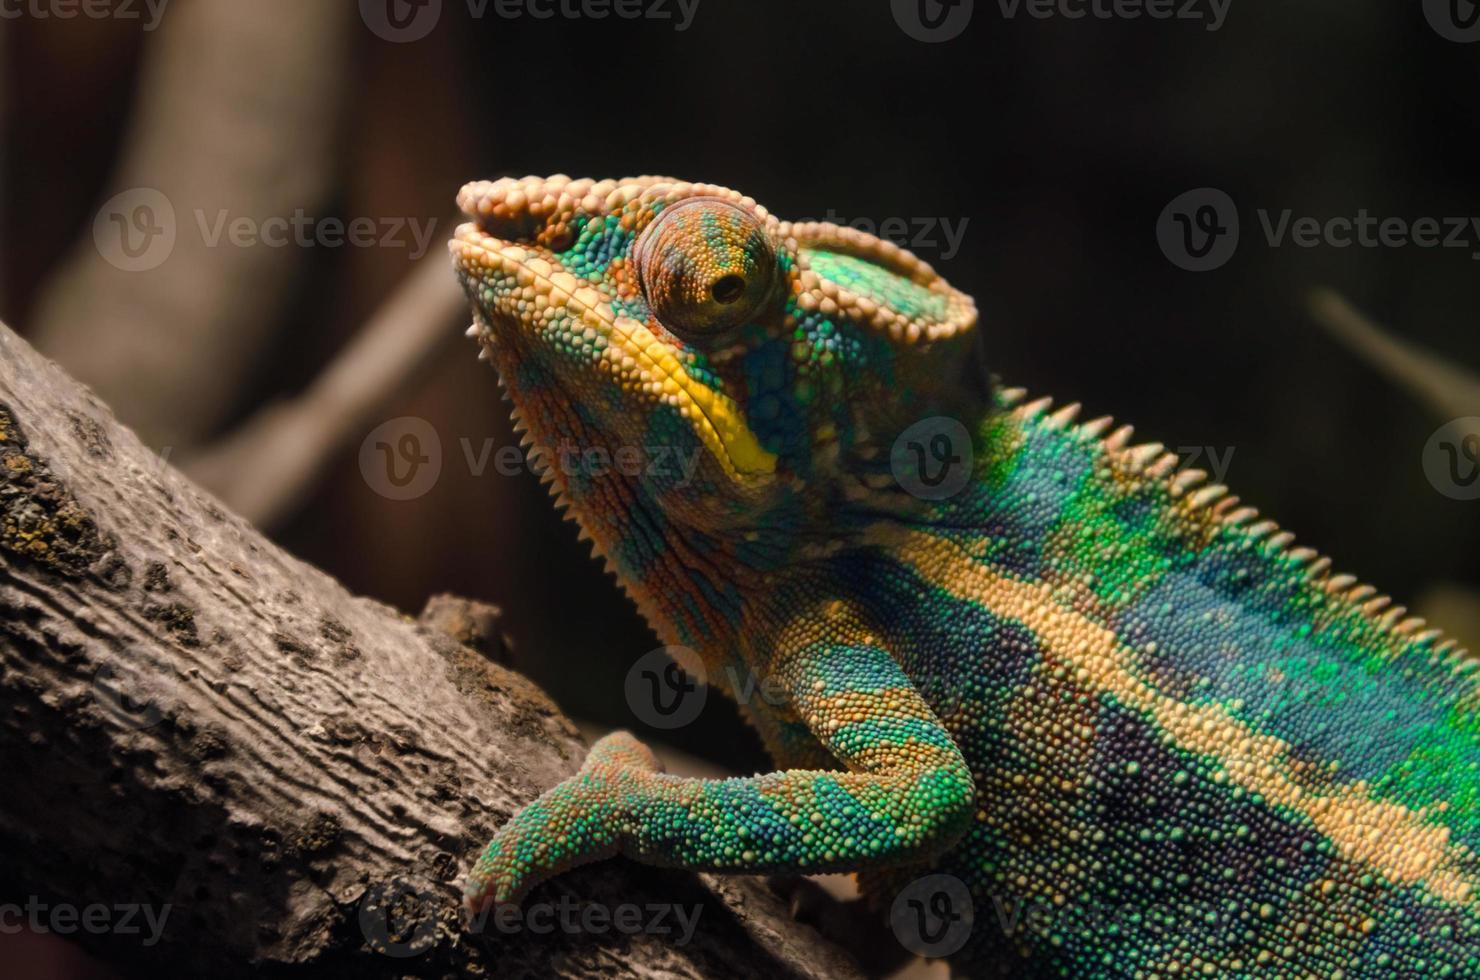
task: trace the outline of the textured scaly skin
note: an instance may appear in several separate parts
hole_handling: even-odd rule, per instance
[[[920,874],[951,873],[971,888],[976,925],[952,964],[960,973],[1061,976],[1473,976],[1480,972],[1480,814],[1475,673],[1460,651],[1227,495],[1105,420],[1076,425],[1074,411],[955,381],[977,318],[973,303],[905,251],[847,228],[780,223],[750,199],[723,188],[652,177],[598,182],[558,177],[471,183],[459,198],[469,217],[450,246],[476,314],[472,333],[494,363],[556,491],[664,641],[697,650],[710,677],[764,678],[780,696],[745,703],[780,771],[720,781],[671,777],[625,732],[599,741],[581,773],[538,798],[501,829],[467,879],[469,908],[519,900],[534,884],[576,865],[619,853],[656,865],[744,873],[853,871],[882,906]],[[898,435],[933,415],[961,420],[971,435],[971,478],[957,494],[931,501],[906,492],[890,463]],[[562,449],[653,452],[662,446],[700,453],[697,473],[551,465]],[[1054,913],[1009,929],[1011,911],[1041,903]]]

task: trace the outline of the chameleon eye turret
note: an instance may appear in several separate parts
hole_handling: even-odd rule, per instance
[[[778,274],[777,257],[764,225],[750,212],[720,198],[694,198],[666,208],[649,225],[634,246],[633,257],[640,284],[654,315],[665,327],[684,337],[707,337],[723,334],[756,317],[773,297]]]

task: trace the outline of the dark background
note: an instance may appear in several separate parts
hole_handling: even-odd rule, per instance
[[[463,0],[449,0],[435,30],[417,43],[391,44],[348,17],[349,69],[329,145],[336,191],[301,204],[317,215],[445,217],[463,180],[526,173],[603,177],[654,172],[736,186],[782,217],[943,218],[968,225],[957,256],[920,241],[917,250],[979,301],[991,364],[1009,382],[1136,423],[1143,438],[1234,453],[1226,478],[1238,493],[1352,572],[1411,602],[1443,584],[1472,589],[1479,577],[1480,505],[1446,499],[1426,482],[1419,457],[1442,421],[1317,327],[1304,308],[1308,289],[1329,284],[1397,334],[1470,366],[1480,364],[1478,245],[1464,249],[1267,247],[1254,209],[1326,216],[1480,216],[1480,46],[1448,42],[1428,25],[1418,2],[1303,0],[1281,4],[1234,0],[1221,32],[1187,21],[1004,18],[998,3],[978,1],[965,33],[940,45],[911,39],[882,0],[702,0],[687,32],[664,20],[471,17]],[[357,432],[275,538],[355,589],[413,612],[442,590],[501,603],[519,664],[579,719],[640,728],[620,693],[628,665],[658,643],[552,510],[533,477],[466,474],[456,438],[510,440],[494,378],[466,343],[453,343],[385,417],[418,415],[436,426],[452,458],[434,491],[410,503],[383,500],[359,476]],[[98,206],[119,188],[114,168],[139,115],[138,80],[176,10],[154,34],[121,20],[23,18],[4,22],[4,178],[0,201],[0,317],[27,334],[43,285],[64,274],[68,251],[87,241]],[[404,255],[314,247],[294,256],[280,319],[214,436],[310,382],[407,272]],[[1186,189],[1220,187],[1238,203],[1245,227],[1241,249],[1223,269],[1194,275],[1161,253],[1154,229],[1163,208]],[[703,725],[685,730],[682,747],[743,771],[765,763],[729,707],[711,698]],[[252,2],[262,16],[295,17],[298,3]],[[258,81],[241,78],[242,100]]]

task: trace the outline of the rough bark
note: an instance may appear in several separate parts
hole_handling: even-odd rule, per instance
[[[0,763],[7,792],[0,794],[0,901],[171,907],[158,944],[145,947],[142,933],[74,936],[125,973],[157,975],[469,976],[848,976],[853,968],[754,879],[719,879],[610,862],[569,874],[537,891],[530,902],[551,904],[553,933],[535,934],[545,919],[471,935],[459,922],[456,881],[482,842],[522,803],[575,769],[585,749],[572,726],[536,687],[497,664],[497,624],[489,610],[440,600],[419,623],[377,602],[351,595],[329,577],[287,555],[151,454],[98,401],[0,324]],[[603,909],[635,905],[648,931],[563,931],[560,903],[596,908],[585,920],[599,926]],[[655,924],[657,905],[701,909],[692,942],[678,943],[676,915]]]

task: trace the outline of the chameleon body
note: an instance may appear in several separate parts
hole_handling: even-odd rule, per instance
[[[773,695],[744,703],[779,769],[751,777],[703,781],[664,774],[648,750],[623,732],[597,742],[581,772],[515,814],[476,862],[465,889],[470,909],[520,900],[532,886],[570,867],[619,853],[655,865],[738,873],[854,872],[882,908],[924,874],[953,875],[969,892],[976,919],[951,964],[960,973],[1092,977],[1256,976],[1480,976],[1480,722],[1473,666],[1452,643],[1352,579],[1154,445],[1133,445],[1130,430],[960,377],[978,317],[973,302],[906,251],[846,227],[781,222],[752,200],[726,188],[655,177],[600,182],[559,177],[470,183],[451,252],[476,314],[471,331],[495,365],[551,484],[664,641],[696,650],[710,678],[763,678]],[[672,447],[700,453],[692,477],[634,467],[567,465]],[[950,487],[932,465],[966,467]]]

